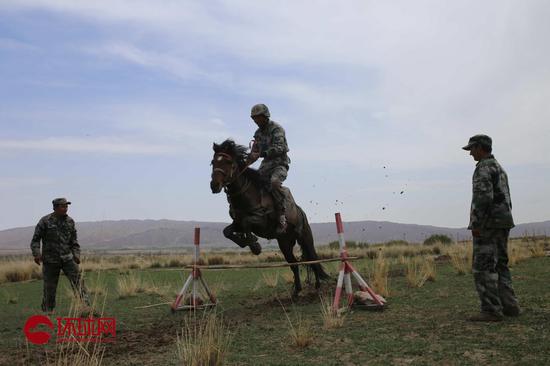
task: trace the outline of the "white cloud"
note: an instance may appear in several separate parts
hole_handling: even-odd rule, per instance
[[[93,103],[94,105],[64,106],[64,109],[52,108],[42,105],[28,106],[24,112],[10,107],[0,113],[0,119],[8,123],[36,126],[39,131],[49,135],[38,138],[0,138],[0,151],[25,150],[60,152],[65,151],[84,153],[119,154],[130,155],[181,155],[187,157],[195,157],[199,154],[210,153],[211,144],[215,141],[221,141],[230,136],[237,141],[248,141],[249,137],[231,130],[221,117],[214,111],[210,111],[201,116],[195,117],[200,111],[182,111],[178,109],[166,109],[154,103],[103,104]],[[83,110],[94,110],[93,114],[81,115]],[[72,134],[67,134],[63,126],[70,126]],[[73,129],[79,123],[83,124],[80,131]]]
[[[342,157],[376,154],[382,144],[399,146],[390,158],[403,160],[402,151],[407,150],[406,164],[426,161],[428,148],[439,150],[432,163],[445,164],[458,154],[444,152],[459,147],[468,136],[482,131],[492,135],[505,146],[514,141],[519,134],[525,139],[532,136],[530,145],[514,155],[514,163],[527,162],[536,154],[539,162],[548,163],[550,159],[536,152],[542,150],[549,133],[547,121],[550,116],[547,99],[550,94],[550,50],[545,36],[550,30],[550,25],[541,14],[547,5],[542,2],[523,3],[522,7],[513,2],[479,2],[441,3],[433,1],[386,3],[354,1],[335,6],[331,1],[316,2],[298,1],[283,7],[276,2],[220,1],[213,4],[189,2],[106,1],[86,2],[36,0],[6,3],[13,8],[39,8],[77,16],[100,25],[108,38],[85,48],[100,57],[111,57],[170,74],[180,79],[207,81],[232,92],[269,99],[285,99],[307,111],[296,117],[304,127],[296,133],[306,135],[311,128],[325,138],[337,137],[341,142]],[[274,76],[273,69],[296,65],[307,74],[310,68],[319,70],[312,79],[298,73]],[[307,149],[320,159],[333,159],[338,155],[299,137]],[[213,56],[230,58],[244,70],[234,69],[232,64],[220,68],[204,61]],[[347,74],[351,67],[352,84],[338,79],[338,73]],[[361,141],[362,136],[368,136],[384,142]],[[374,136],[368,131],[380,128],[381,136]],[[134,37],[134,30],[139,30],[142,37]]]
[[[47,177],[0,177],[0,189],[9,189],[25,187],[36,186],[42,186],[51,185],[55,183],[54,179]]]
[[[126,141],[125,139],[108,137],[102,138],[85,138],[70,136],[64,137],[52,137],[40,139],[0,139],[0,150],[13,150],[63,152],[98,153],[107,154],[124,154],[147,155],[173,155],[183,152],[174,145],[149,144],[151,143]]]
[[[184,79],[209,78],[209,75],[195,66],[181,58],[157,52],[146,51],[133,45],[119,42],[120,43],[108,43],[100,46],[84,48],[86,51],[101,57],[112,57],[119,58],[125,61],[167,72],[179,78]]]

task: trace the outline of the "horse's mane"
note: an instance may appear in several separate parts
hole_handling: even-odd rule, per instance
[[[227,154],[233,157],[237,163],[240,170],[241,170],[246,166],[246,162],[248,155],[247,151],[247,147],[235,143],[232,139],[228,139],[218,145],[215,144],[214,149],[216,153],[222,152]],[[250,179],[253,183],[259,185],[263,185],[264,180],[259,173],[257,169],[250,168],[246,168],[243,174],[246,178]]]

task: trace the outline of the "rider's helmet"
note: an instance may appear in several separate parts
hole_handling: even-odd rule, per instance
[[[270,113],[268,107],[264,104],[257,104],[253,106],[251,110],[251,117],[257,116],[259,115],[263,115],[267,117],[270,117]]]

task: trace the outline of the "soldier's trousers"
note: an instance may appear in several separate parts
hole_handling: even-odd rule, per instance
[[[288,168],[284,166],[270,166],[267,164],[260,166],[259,171],[260,175],[268,178],[268,184],[267,189],[272,193],[274,200],[274,204],[276,209],[279,213],[284,214],[286,210],[287,204],[287,187],[282,187],[282,183],[287,177]]]
[[[518,302],[512,286],[512,280],[508,265],[508,252],[507,248],[509,232],[509,229],[489,229],[481,231],[481,237],[473,237],[473,272],[475,285],[480,299],[482,312],[502,314],[503,307],[507,308],[518,307]]]
[[[43,263],[43,269],[42,267],[44,285],[43,290],[42,311],[50,311],[54,309],[56,305],[56,294],[59,277],[61,269],[68,279],[73,289],[87,305],[90,305],[89,297],[81,277],[79,266],[73,260],[69,260],[59,263]]]

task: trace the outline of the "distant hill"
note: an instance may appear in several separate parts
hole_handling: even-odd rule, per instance
[[[201,227],[201,245],[212,248],[237,247],[234,243],[224,238],[221,231],[228,223],[163,220],[123,220],[117,221],[83,222],[77,224],[79,239],[80,244],[86,249],[153,249],[191,247],[193,240],[193,231],[196,226]],[[456,240],[470,239],[470,232],[465,228],[448,228],[423,225],[405,224],[381,221],[359,221],[345,223],[345,236],[347,240],[373,243],[386,242],[392,240],[406,240],[410,242],[421,242],[427,237],[433,234],[445,234]],[[0,231],[0,250],[25,250],[29,248],[29,244],[33,234],[34,227],[24,227]],[[312,228],[316,244],[321,245],[338,239],[334,223],[313,223]],[[536,235],[544,235],[550,232],[550,220],[545,222],[531,223],[517,225],[512,231],[511,236]]]

